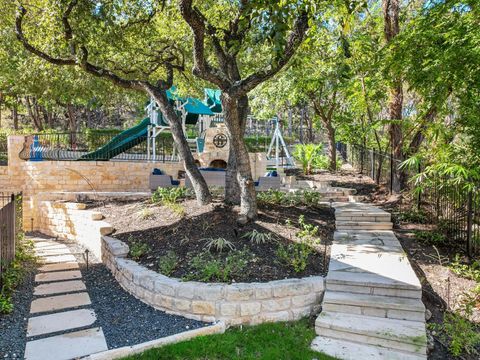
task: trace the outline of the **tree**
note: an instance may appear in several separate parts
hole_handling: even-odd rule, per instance
[[[57,66],[77,67],[96,77],[110,81],[120,87],[144,92],[155,99],[170,126],[173,137],[187,174],[190,178],[199,204],[207,204],[212,200],[206,183],[197,167],[184,135],[180,118],[167,98],[166,92],[173,84],[175,71],[184,71],[184,55],[171,38],[157,31],[153,24],[157,21],[171,22],[170,14],[166,14],[171,8],[169,4],[134,0],[119,3],[115,1],[96,2],[72,0],[64,4],[48,0],[30,1],[28,9],[48,9],[50,16],[46,15],[40,20],[32,10],[31,17],[27,16],[27,7],[20,5],[15,20],[17,38],[28,51],[46,61]],[[46,46],[48,37],[63,40],[63,44],[52,49]],[[24,30],[24,22],[36,23],[35,35],[33,30],[28,31],[28,37]],[[159,17],[163,6],[168,7],[164,16]],[[45,31],[40,39],[37,35],[40,29]],[[12,6],[4,3],[3,6],[12,11]],[[60,24],[54,19],[61,18]]]
[[[309,4],[296,1],[287,1],[281,4],[275,1],[253,1],[243,0],[236,2],[222,2],[218,5],[208,1],[194,7],[193,0],[179,0],[180,13],[189,26],[193,34],[193,74],[198,77],[215,85],[222,91],[221,100],[230,142],[230,150],[227,173],[226,201],[236,203],[240,194],[240,213],[245,221],[255,218],[257,213],[255,186],[252,177],[248,152],[243,139],[248,108],[248,93],[262,83],[271,78],[285,66],[303,40],[308,27],[308,18]],[[260,62],[255,58],[248,62],[248,57],[252,58],[253,51],[257,57],[267,60]]]

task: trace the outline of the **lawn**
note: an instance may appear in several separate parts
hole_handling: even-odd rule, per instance
[[[304,319],[296,322],[272,323],[255,326],[231,328],[223,334],[199,337],[191,340],[147,351],[142,354],[129,357],[124,359],[158,360],[163,359],[175,360],[186,359],[190,360],[199,359],[206,360],[223,359],[272,359],[307,360],[311,359],[324,360],[335,359],[311,350],[310,345],[315,336],[314,328],[310,320]]]

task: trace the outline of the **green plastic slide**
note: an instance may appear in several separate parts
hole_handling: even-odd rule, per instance
[[[146,118],[137,125],[120,133],[105,145],[98,149],[82,156],[79,160],[92,161],[106,161],[128,150],[147,139],[148,131],[148,127],[150,124],[150,118]]]

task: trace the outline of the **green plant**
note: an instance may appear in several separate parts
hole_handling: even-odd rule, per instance
[[[306,175],[311,174],[314,167],[315,162],[318,161],[318,157],[321,155],[322,147],[321,145],[313,144],[297,144],[292,155],[301,163],[303,171]]]
[[[253,229],[253,230],[242,235],[242,238],[248,238],[252,243],[259,244],[263,244],[269,242],[273,239],[272,233],[260,232],[255,229]]]
[[[319,230],[319,227],[305,222],[305,218],[303,214],[299,216],[299,223],[298,221],[301,230],[297,233],[297,236],[302,239],[306,241],[311,241],[316,237]]]
[[[143,220],[147,220],[154,219],[155,217],[155,215],[152,209],[147,207],[143,207],[139,213],[140,218]]]
[[[310,206],[314,206],[318,205],[322,198],[322,196],[320,192],[311,190],[305,190],[303,191],[302,192],[302,201],[304,205]]]
[[[313,249],[311,248],[309,244],[303,243],[293,243],[286,245],[281,245],[277,248],[276,253],[280,260],[288,266],[292,267],[295,272],[301,272],[305,270],[308,264],[308,260],[309,256],[313,253]]]
[[[398,214],[398,220],[403,222],[412,223],[424,224],[429,223],[428,217],[426,213],[424,211],[420,210],[405,210],[407,211],[403,211]]]
[[[185,215],[186,211],[185,208],[182,204],[176,203],[166,203],[165,206],[170,209],[173,213],[180,217],[186,216]]]
[[[436,231],[415,230],[414,233],[417,240],[425,244],[437,246],[443,246],[447,245],[448,241],[446,236],[444,234],[437,231]]]
[[[146,254],[146,253],[151,251],[151,249],[148,244],[141,242],[135,242],[137,241],[130,243],[130,255],[134,260],[138,260],[139,259]]]
[[[452,262],[450,263],[449,268],[456,274],[464,278],[476,281],[476,282],[480,282],[480,260],[476,260],[469,264],[462,262],[461,256],[458,254],[456,254]]]
[[[160,257],[158,261],[158,268],[161,273],[165,275],[171,275],[177,266],[178,262],[178,257],[177,255],[174,251],[170,250],[172,251],[168,251],[166,255]]]
[[[269,190],[257,193],[257,201],[262,204],[267,205],[280,205],[285,203],[286,195],[286,193],[279,190],[277,190],[269,189]]]
[[[224,258],[222,258],[209,252],[205,251],[193,257],[189,264],[193,271],[193,272],[184,278],[185,280],[218,281],[227,282],[232,280],[237,276],[243,274],[246,270],[248,264],[253,256],[247,248],[242,249],[244,250],[233,250]]]
[[[159,203],[164,205],[167,204],[173,204],[190,196],[190,191],[183,187],[172,187],[168,188],[158,188],[152,195],[151,199],[153,203]]]
[[[444,315],[443,324],[433,324],[432,328],[440,332],[442,341],[449,343],[449,350],[453,356],[459,356],[464,353],[472,354],[476,354],[476,348],[480,343],[480,334],[472,323],[458,314],[449,312]]]
[[[235,248],[234,244],[230,241],[224,238],[220,237],[216,238],[209,238],[205,239],[207,242],[204,248],[210,252],[214,249],[218,252],[222,252],[225,250],[232,250]]]

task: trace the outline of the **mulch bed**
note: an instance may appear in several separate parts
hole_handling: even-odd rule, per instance
[[[177,215],[168,207],[152,205],[148,201],[136,202],[97,204],[99,210],[106,216],[106,220],[116,229],[114,236],[130,245],[135,242],[147,243],[150,250],[137,261],[150,269],[158,271],[158,259],[173,250],[178,258],[177,266],[170,276],[181,278],[190,275],[192,270],[189,264],[192,257],[205,251],[205,247],[208,239],[221,237],[233,243],[236,249],[241,250],[246,248],[254,255],[245,271],[238,275],[231,281],[238,282],[264,282],[274,280],[327,274],[329,254],[334,228],[334,210],[327,206],[319,206],[314,208],[299,206],[282,206],[272,205],[260,207],[257,221],[243,226],[237,225],[238,209],[216,201],[208,206],[198,206],[194,200],[187,200],[182,203],[186,213],[182,216]],[[287,244],[298,241],[298,220],[300,215],[304,215],[306,223],[319,226],[318,236],[321,240],[319,245],[315,246],[315,251],[309,256],[307,268],[301,272],[295,272],[292,267],[280,261],[276,254],[279,244]],[[262,233],[269,233],[276,240],[258,244],[253,243],[242,235],[255,229]],[[228,256],[228,251],[215,254],[222,259]],[[287,218],[292,222],[291,226],[286,225]]]

